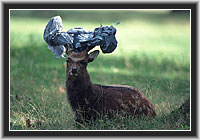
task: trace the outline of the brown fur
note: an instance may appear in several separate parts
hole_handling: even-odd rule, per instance
[[[148,115],[155,116],[156,114],[155,109],[153,105],[145,96],[142,92],[137,89],[133,88],[129,86],[120,85],[116,85],[106,86],[94,84],[91,82],[90,77],[88,73],[86,68],[88,62],[93,61],[96,57],[95,55],[94,59],[90,60],[92,55],[88,55],[87,52],[78,53],[72,52],[69,56],[70,61],[67,62],[66,81],[66,90],[68,99],[71,106],[76,115],[76,121],[80,122],[83,120],[85,121],[90,120],[94,120],[99,117],[106,115],[110,117],[117,114],[128,115],[134,116],[143,114],[144,115]],[[77,74],[72,74],[72,67],[78,69]],[[81,63],[85,61],[87,63]]]

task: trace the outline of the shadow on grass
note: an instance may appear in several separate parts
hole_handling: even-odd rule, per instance
[[[186,75],[188,75],[190,71],[189,64],[178,63],[174,60],[171,60],[167,58],[162,58],[162,60],[157,61],[157,58],[153,58],[144,54],[141,58],[141,55],[140,57],[136,55],[130,56],[129,58],[121,57],[108,57],[101,55],[93,62],[88,64],[88,68],[91,73],[100,72],[101,72],[101,76],[103,74],[109,74],[115,76],[115,75],[128,76],[135,74],[136,74],[135,78],[139,77],[138,78],[143,76],[148,77],[155,76],[156,78],[160,78],[164,77],[160,74],[166,74],[165,79],[168,80],[180,80],[175,76],[170,76],[174,72],[184,77],[179,77],[181,81],[185,79],[188,80]],[[12,48],[11,46],[10,56],[11,54],[11,68],[15,66],[15,69],[20,68],[20,67],[25,69],[29,66],[29,70],[37,68],[37,69],[41,70],[41,73],[50,71],[54,69],[56,69],[59,71],[63,71],[63,68],[65,68],[64,64],[66,60],[63,58],[57,59],[46,47],[34,46],[26,46],[28,47],[20,48]],[[100,71],[103,70],[102,72]]]
[[[162,59],[161,61],[156,60],[156,58],[148,57],[150,56],[145,56],[139,57],[135,55],[128,58],[120,57],[108,57],[100,55],[94,62],[88,64],[88,68],[90,73],[95,76],[96,73],[99,73],[100,76],[110,77],[110,80],[116,76],[121,77],[125,76],[128,80],[132,77],[137,80],[140,80],[141,77],[147,77],[144,79],[148,79],[149,82],[151,78],[152,79],[175,80],[189,80],[189,74],[190,70],[189,65],[185,64],[177,64],[176,60],[171,60],[167,58]],[[34,71],[38,73],[44,74],[51,71],[55,70],[59,71],[59,75],[65,76],[65,58],[57,59],[46,47],[32,46],[28,46],[23,48],[12,48],[12,46],[10,50],[11,60],[11,72],[19,68],[25,71]],[[178,75],[172,75],[173,73]]]
[[[144,92],[148,92],[152,89],[156,89],[163,92],[166,95],[170,93],[173,95],[180,95],[189,94],[190,89],[189,74],[189,67],[184,65],[179,66],[171,60],[166,59],[163,63],[159,63],[155,60],[149,57],[141,58],[134,57],[130,57],[130,62],[129,62],[131,66],[127,66],[124,58],[115,57],[111,57],[107,58],[106,56],[100,56],[92,63],[88,65],[89,72],[92,80],[95,83],[107,85],[114,84],[118,84],[129,85],[140,89]],[[64,85],[66,75],[65,71],[66,67],[65,63],[65,59],[56,59],[53,55],[47,48],[29,47],[23,48],[11,48],[11,77],[17,80],[24,79],[28,80],[27,77],[36,83],[42,83],[49,87],[56,78],[59,81],[64,81],[62,82]]]

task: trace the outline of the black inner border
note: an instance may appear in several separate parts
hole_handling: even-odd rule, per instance
[[[196,32],[197,26],[197,3],[144,3],[125,3],[127,4],[119,3],[103,3],[105,4],[99,3],[90,4],[84,3],[75,4],[69,3],[60,3],[58,4],[52,3],[2,3],[3,7],[3,49],[3,57],[4,61],[3,66],[3,74],[4,78],[3,85],[3,102],[4,108],[3,115],[4,113],[3,120],[4,124],[3,125],[3,136],[115,136],[113,137],[120,136],[178,136],[197,136],[197,125],[196,127],[197,119],[197,109],[196,105],[197,101],[197,78],[196,80],[197,73],[196,69],[197,61],[197,30]],[[10,70],[9,65],[9,9],[191,9],[191,68],[191,110],[191,114],[192,118],[191,121],[191,131],[164,131],[166,130],[160,131],[86,131],[28,131],[9,131],[9,71]]]

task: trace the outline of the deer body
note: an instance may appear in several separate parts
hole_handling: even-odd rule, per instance
[[[72,52],[69,56],[67,60],[66,83],[66,90],[68,99],[71,106],[76,116],[76,121],[80,122],[83,120],[85,121],[90,120],[94,120],[98,117],[106,115],[111,117],[115,114],[121,114],[126,115],[128,114],[133,116],[141,114],[145,115],[149,115],[156,116],[155,110],[153,105],[145,96],[142,92],[134,88],[128,86],[118,85],[105,86],[91,83],[90,77],[86,68],[88,63],[93,61],[97,56],[99,52],[95,51],[88,55],[87,52],[78,53]]]

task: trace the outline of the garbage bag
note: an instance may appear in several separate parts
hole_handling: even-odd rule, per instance
[[[48,45],[48,47],[56,57],[56,58],[65,57],[65,54],[66,50],[65,46],[69,46],[70,47],[76,52],[80,52],[84,50],[88,47],[92,48],[99,45],[103,53],[110,53],[114,51],[116,49],[117,45],[117,41],[115,37],[116,31],[116,30],[112,25],[110,26],[101,26],[97,28],[94,29],[94,31],[90,31],[86,30],[81,27],[78,27],[72,28],[65,32],[63,30],[64,26],[63,28],[62,20],[60,16],[54,16],[56,17],[52,17],[46,26],[45,30],[43,35],[44,39]],[[119,22],[116,24],[115,25],[119,24]]]

